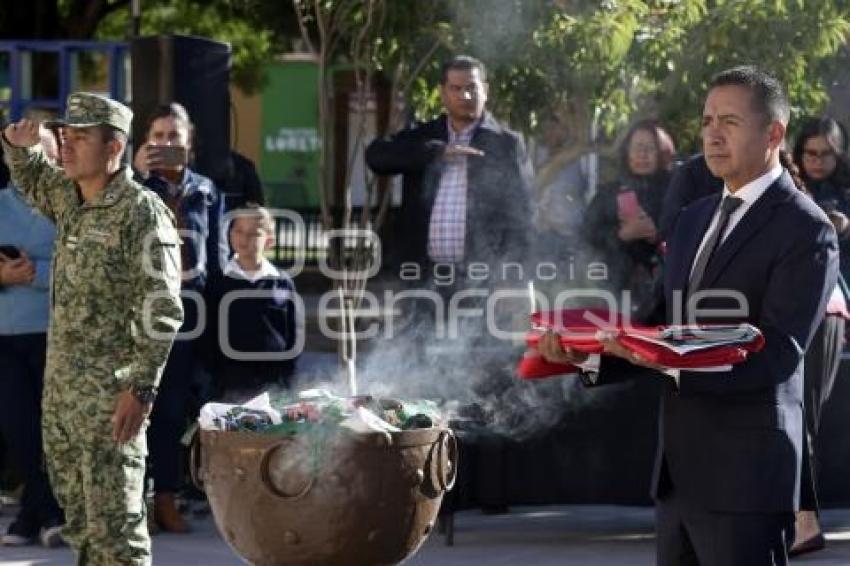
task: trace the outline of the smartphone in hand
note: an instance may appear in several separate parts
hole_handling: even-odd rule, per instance
[[[150,145],[148,148],[148,156],[151,161],[156,161],[157,166],[169,168],[185,166],[188,162],[188,151],[185,146],[175,145]]]
[[[622,191],[617,194],[617,199],[618,217],[623,220],[628,220],[637,218],[641,213],[641,209],[635,191],[631,190],[625,190],[627,191]]]

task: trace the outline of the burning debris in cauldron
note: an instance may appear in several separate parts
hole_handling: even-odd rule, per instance
[[[348,397],[339,397],[323,389],[311,389],[299,393],[296,397],[284,396],[272,398],[267,392],[241,405],[209,403],[201,411],[199,423],[204,430],[253,432],[265,434],[290,434],[307,433],[313,430],[341,428],[357,433],[380,432],[394,432],[443,426],[446,422],[435,402],[427,400],[412,401],[384,398],[377,398],[367,395]]]

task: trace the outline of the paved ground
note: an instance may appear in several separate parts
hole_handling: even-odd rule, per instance
[[[526,564],[535,566],[574,565],[589,566],[650,565],[654,563],[652,513],[648,508],[605,506],[551,506],[547,507],[516,507],[508,515],[484,516],[475,511],[460,512],[457,517],[455,547],[446,547],[441,536],[435,533],[408,563],[413,566],[467,566],[486,562],[487,566],[513,566]],[[194,533],[182,536],[160,534],[154,537],[154,565],[181,566],[199,564],[206,566],[236,565],[240,562],[218,535],[210,518],[193,519]],[[824,523],[827,529],[829,546],[825,551],[794,561],[802,565],[850,565],[850,510],[831,510],[824,513]],[[68,549],[47,550],[36,546],[18,549],[0,548],[0,564],[12,566],[23,565],[55,566],[72,564],[72,555]],[[5,529],[15,509],[5,508],[0,515],[0,528]]]

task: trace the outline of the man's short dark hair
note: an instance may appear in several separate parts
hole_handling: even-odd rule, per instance
[[[149,133],[153,123],[156,119],[172,117],[177,121],[185,124],[189,131],[191,136],[194,127],[191,121],[188,113],[186,109],[182,104],[175,102],[171,102],[166,104],[162,104],[156,107],[147,119],[145,133]]]
[[[753,103],[756,110],[765,116],[771,121],[777,121],[787,124],[790,116],[790,105],[784,88],[780,81],[773,75],[753,65],[744,65],[725,70],[715,75],[711,80],[709,90],[723,86],[739,86],[749,89],[753,95]]]
[[[449,71],[453,70],[470,71],[474,69],[478,69],[480,80],[486,83],[486,69],[483,63],[479,60],[473,57],[465,55],[459,55],[443,63],[441,67],[440,84],[445,85],[447,81]]]

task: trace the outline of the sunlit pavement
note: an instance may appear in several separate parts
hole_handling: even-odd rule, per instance
[[[446,546],[444,537],[435,532],[408,564],[416,566],[466,566],[486,560],[487,566],[514,565],[650,565],[654,563],[653,514],[650,508],[607,506],[538,506],[512,508],[510,514],[486,516],[477,511],[465,511],[457,514],[455,524],[455,544],[451,547]],[[241,563],[218,534],[210,517],[191,519],[193,533],[186,535],[160,534],[154,537],[154,565],[200,565],[207,566],[232,565]],[[798,559],[794,563],[818,565],[850,565],[850,509],[824,511],[823,518],[829,544],[826,550]],[[0,548],[0,565],[67,565],[73,563],[72,553],[66,548],[52,549],[31,546],[20,548]],[[15,509],[7,507],[0,511],[0,527],[4,532],[13,515]]]

